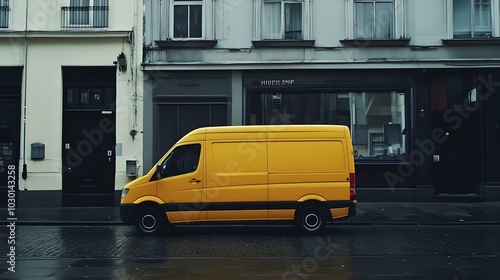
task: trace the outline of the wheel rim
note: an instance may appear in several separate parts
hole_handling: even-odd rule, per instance
[[[156,228],[157,224],[157,220],[156,219],[153,215],[149,214],[145,215],[144,215],[141,220],[141,224],[142,228],[146,231],[152,231]]]
[[[307,230],[312,231],[316,230],[320,227],[321,223],[321,219],[317,213],[309,213],[305,215],[303,221],[304,226]]]

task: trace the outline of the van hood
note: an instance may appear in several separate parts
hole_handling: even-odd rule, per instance
[[[151,177],[151,175],[147,174],[134,180],[125,185],[124,188],[128,188],[129,189],[139,185],[141,185],[150,181]]]

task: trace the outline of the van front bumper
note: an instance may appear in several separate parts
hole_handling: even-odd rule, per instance
[[[134,223],[134,219],[135,205],[133,204],[122,204],[119,206],[120,212],[120,219],[126,224],[132,224]]]

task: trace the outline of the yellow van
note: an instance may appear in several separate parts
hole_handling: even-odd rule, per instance
[[[292,221],[303,233],[317,233],[323,229],[326,222],[355,215],[356,199],[353,149],[349,128],[343,125],[271,125],[267,126],[232,126],[200,128],[190,132],[173,145],[151,170],[145,175],[129,183],[123,188],[120,207],[121,220],[128,224],[134,224],[138,232],[147,235],[156,235],[167,231],[177,224],[203,222]]]

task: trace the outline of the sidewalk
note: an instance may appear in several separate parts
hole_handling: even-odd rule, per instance
[[[430,225],[455,225],[500,224],[500,202],[462,203],[432,202],[359,202],[357,206],[357,216],[336,223],[356,225]],[[123,225],[118,207],[56,207],[26,208],[16,208],[15,216],[17,225]],[[0,207],[0,224],[8,224],[7,216],[8,210]]]

